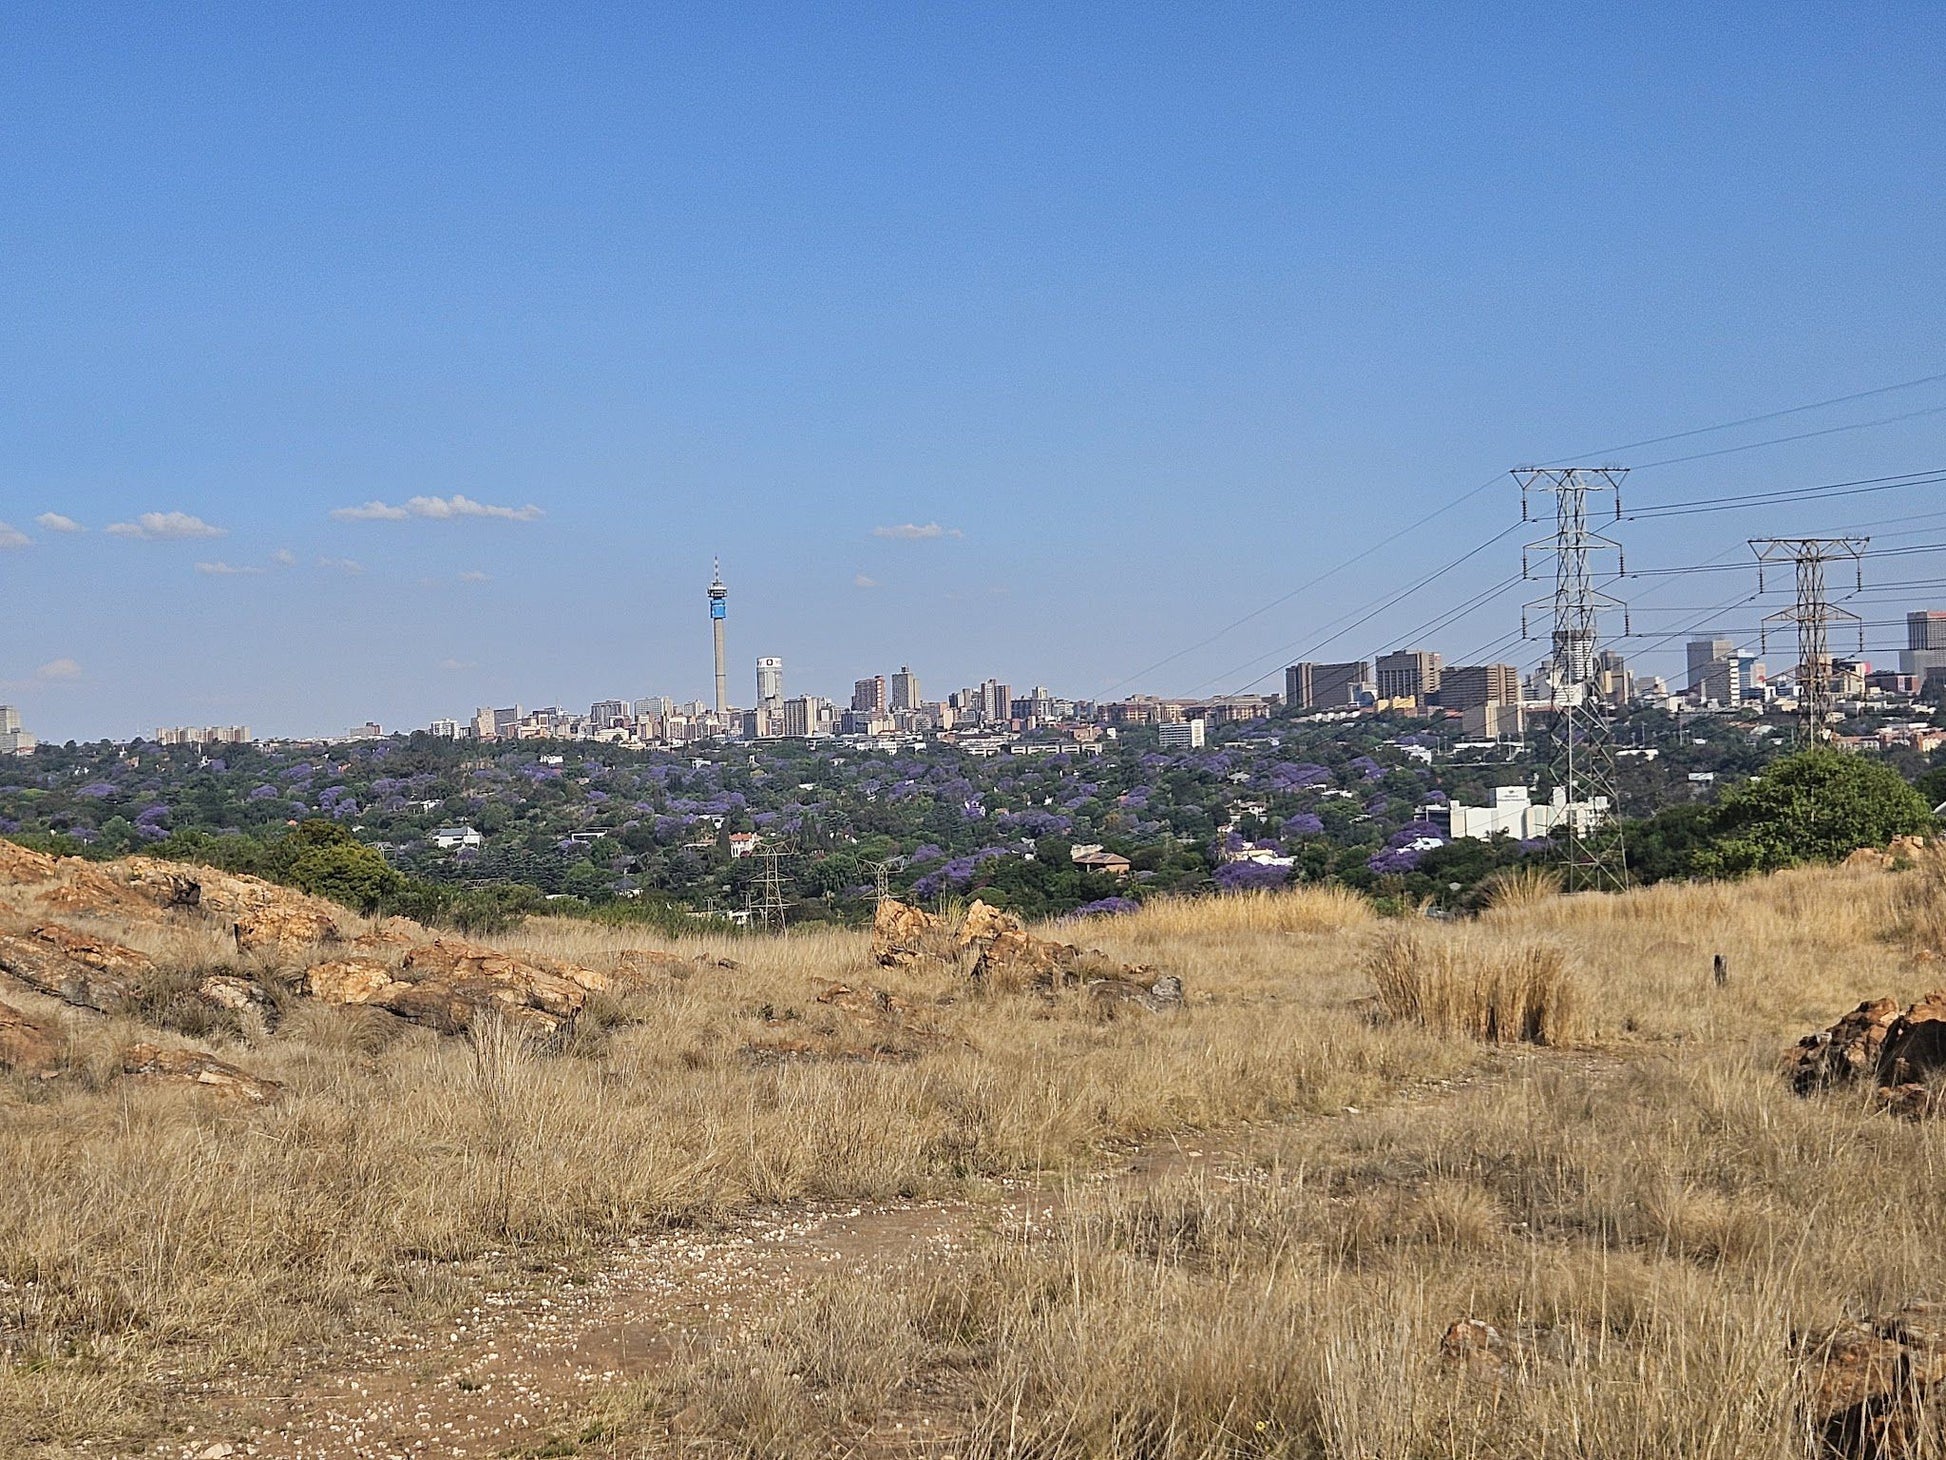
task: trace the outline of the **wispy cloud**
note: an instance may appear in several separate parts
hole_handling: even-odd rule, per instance
[[[375,500],[360,505],[335,509],[328,515],[339,521],[401,521],[413,518],[432,520],[455,520],[465,518],[482,518],[521,522],[534,521],[545,515],[542,509],[532,504],[516,507],[480,503],[461,494],[449,497],[415,496],[398,506]]]
[[[477,570],[462,571],[458,576],[459,581],[463,583],[482,583],[491,581],[490,575],[483,571]]]
[[[879,586],[878,581],[861,572],[855,575],[853,582],[855,587],[862,589],[873,589]]]
[[[31,545],[32,539],[16,528],[4,522],[0,522],[0,549],[18,549]]]
[[[362,575],[365,571],[363,565],[355,560],[341,557],[321,556],[317,559],[317,567],[353,576]]]
[[[872,535],[879,538],[904,541],[919,541],[963,537],[963,532],[957,528],[944,528],[937,521],[924,524],[909,523],[879,526],[872,528]]]
[[[220,560],[195,563],[195,569],[197,573],[207,576],[227,576],[260,575],[267,571],[263,567],[246,565],[233,565]]]
[[[73,519],[62,514],[50,511],[38,515],[33,521],[45,531],[60,533],[78,533],[85,532],[86,528]]]
[[[104,531],[110,535],[125,538],[147,540],[180,540],[216,538],[226,535],[226,530],[208,523],[196,516],[179,511],[143,513],[132,522],[111,523]]]
[[[275,551],[271,556],[274,564],[281,567],[288,567],[295,566],[298,561],[297,555],[290,549],[283,548]]]
[[[62,657],[40,665],[35,672],[35,680],[44,683],[54,683],[71,682],[81,678],[83,672],[80,665],[72,658]]]
[[[463,661],[456,658],[448,658],[440,662],[438,667],[445,671],[461,671],[470,670],[478,667],[475,661]]]

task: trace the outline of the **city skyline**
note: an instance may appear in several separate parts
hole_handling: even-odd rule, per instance
[[[1058,11],[771,14],[592,12],[492,24],[441,6],[328,29],[309,16],[123,16],[108,47],[87,15],[49,8],[19,16],[0,66],[8,149],[0,558],[15,609],[0,640],[0,686],[53,737],[124,732],[136,723],[421,723],[456,702],[611,694],[617,681],[709,696],[693,632],[696,572],[721,550],[738,594],[732,634],[830,687],[915,656],[941,681],[992,670],[1093,695],[1240,688],[1308,652],[1300,641],[1518,520],[1508,466],[1573,458],[1628,466],[1635,507],[1905,472],[1932,460],[1946,384],[1878,391],[1937,375],[1946,306],[1922,289],[1937,255],[1944,17],[1931,8],[1780,17],[1661,5],[1519,17],[1461,10],[1340,15],[1249,5],[1218,13],[1135,6],[1092,24]],[[1629,524],[1632,567],[1690,565],[1763,533],[1845,531],[1919,509],[1902,497]],[[1385,653],[1438,610],[1484,593],[1511,559],[1486,553],[1314,657]],[[1480,75],[1570,73],[1597,54],[1628,79],[1567,109],[1511,107]],[[1450,625],[1455,651],[1502,631],[1505,603],[1484,603]],[[1865,392],[1870,397],[1768,422],[1770,412]]]

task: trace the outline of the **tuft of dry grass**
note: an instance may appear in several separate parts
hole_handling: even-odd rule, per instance
[[[1377,988],[1380,1004],[1388,1020],[1493,1043],[1521,1042],[1558,1047],[1576,1042],[1583,1034],[1579,993],[1562,948],[1548,942],[1509,942],[1462,929],[1435,934],[1403,928],[1382,938],[1369,956],[1365,968]]]
[[[1499,869],[1484,879],[1479,888],[1480,904],[1488,914],[1502,917],[1524,911],[1561,894],[1563,884],[1560,875],[1552,869],[1536,866]]]

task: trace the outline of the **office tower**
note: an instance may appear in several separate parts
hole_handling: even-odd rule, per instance
[[[1293,709],[1336,708],[1357,705],[1360,691],[1370,682],[1370,666],[1365,660],[1345,663],[1302,662],[1289,666],[1286,671],[1286,705]]]
[[[983,684],[979,693],[980,713],[987,724],[1003,725],[1012,718],[1012,700],[1010,686],[995,679],[990,679]]]
[[[756,660],[756,701],[759,706],[772,707],[782,700],[783,676],[783,661],[780,657],[764,656]]]
[[[1442,657],[1435,652],[1401,650],[1380,657],[1376,662],[1377,695],[1381,699],[1409,699],[1423,702],[1428,701],[1439,692],[1442,678]]]
[[[725,627],[727,615],[727,587],[722,583],[719,562],[714,567],[712,582],[707,591],[714,649],[715,711],[719,714],[727,712],[727,675],[725,645]]]
[[[1464,711],[1491,703],[1515,703],[1521,699],[1519,667],[1507,662],[1481,665],[1459,666],[1442,671],[1437,699],[1442,708]]]
[[[1900,672],[1924,683],[1930,676],[1946,670],[1946,611],[1920,611],[1907,614],[1908,646],[1900,655]]]
[[[873,713],[884,710],[887,702],[887,683],[883,675],[856,680],[850,707],[854,711]]]
[[[910,711],[919,709],[922,703],[919,679],[905,666],[901,666],[900,670],[892,676],[890,684],[890,708],[895,711]]]
[[[1687,648],[1687,677],[1686,693],[1705,702],[1713,701],[1727,706],[1737,704],[1742,698],[1742,667],[1735,643],[1728,639],[1716,637],[1689,641]]]

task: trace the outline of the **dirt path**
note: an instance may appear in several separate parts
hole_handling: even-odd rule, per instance
[[[1012,1183],[993,1201],[791,1206],[744,1214],[722,1226],[636,1238],[609,1253],[591,1276],[543,1272],[488,1296],[447,1323],[369,1343],[364,1353],[319,1355],[313,1372],[287,1386],[249,1375],[211,1388],[200,1398],[214,1421],[198,1433],[157,1444],[147,1454],[194,1460],[253,1455],[268,1460],[388,1460],[392,1457],[495,1457],[538,1450],[551,1434],[571,1433],[603,1387],[653,1374],[684,1337],[710,1332],[734,1338],[777,1296],[803,1286],[834,1265],[892,1262],[929,1250],[945,1256],[990,1231],[1029,1232],[1052,1223],[1069,1191],[1109,1184],[1148,1185],[1195,1170],[1236,1166],[1263,1142],[1286,1140],[1307,1122],[1362,1116],[1352,1108],[1339,1114],[1160,1143],[1129,1152],[1093,1176],[1064,1186]],[[1471,1077],[1407,1088],[1382,1108],[1442,1101],[1515,1079],[1539,1066],[1575,1062],[1591,1073],[1617,1064],[1613,1057],[1509,1051]]]

